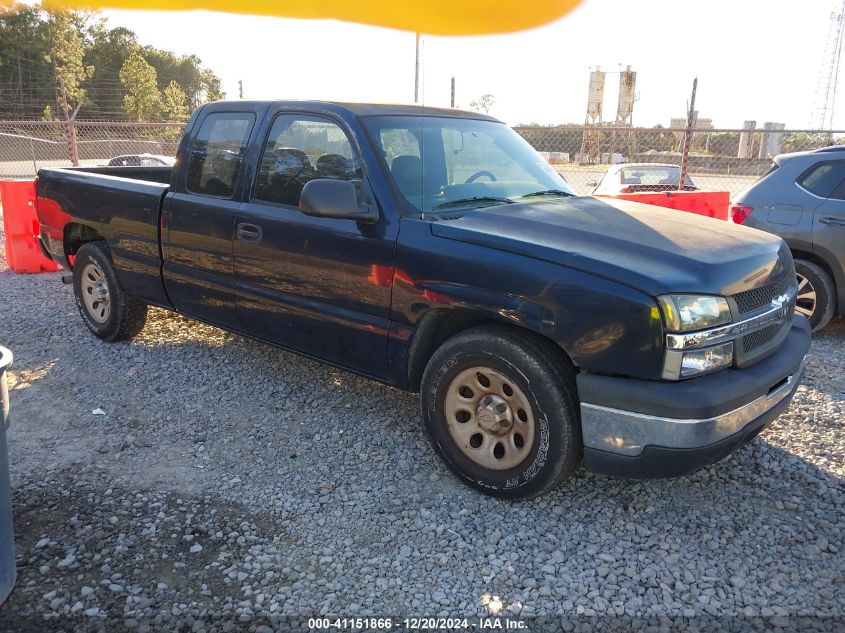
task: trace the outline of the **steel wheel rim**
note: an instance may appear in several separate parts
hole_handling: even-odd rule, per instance
[[[476,464],[492,470],[507,470],[516,467],[527,459],[534,443],[535,421],[531,406],[523,390],[512,380],[500,372],[487,367],[477,366],[462,371],[453,379],[446,393],[444,411],[449,432],[455,444],[463,454]]]
[[[796,272],[798,284],[798,289],[796,301],[795,312],[810,318],[816,310],[817,297],[816,292],[814,287],[808,278]]]
[[[110,314],[110,294],[106,278],[99,266],[93,263],[87,263],[81,271],[81,290],[83,301],[89,316],[96,322],[102,324],[108,321]]]

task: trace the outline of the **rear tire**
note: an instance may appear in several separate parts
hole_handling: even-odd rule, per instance
[[[834,283],[824,269],[812,262],[806,260],[796,259],[794,263],[799,286],[796,312],[808,318],[813,332],[823,329],[831,320],[835,312],[836,292]]]
[[[580,463],[583,452],[574,368],[561,352],[533,335],[498,327],[484,326],[465,331],[449,339],[434,353],[425,370],[421,386],[422,413],[429,440],[448,467],[465,483],[489,496],[517,499],[533,497],[553,488],[573,473]]]
[[[147,315],[147,305],[126,293],[118,281],[114,268],[105,243],[100,241],[85,243],[78,251],[74,260],[73,273],[73,284],[76,303],[85,324],[94,335],[103,340],[111,342],[130,339],[137,335],[144,327]]]

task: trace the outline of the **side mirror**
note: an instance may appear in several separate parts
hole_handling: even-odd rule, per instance
[[[302,190],[299,203],[299,208],[301,212],[309,216],[342,219],[349,219],[366,223],[375,223],[378,219],[378,211],[369,205],[359,203],[357,186],[351,181],[333,179],[315,179],[306,183]]]

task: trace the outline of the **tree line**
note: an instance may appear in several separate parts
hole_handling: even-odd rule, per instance
[[[123,27],[111,28],[98,12],[60,10],[39,5],[13,4],[0,9],[0,119],[67,119],[75,114],[77,119],[128,120],[137,122],[186,121],[191,111],[203,103],[224,98],[219,78],[194,55],[178,56],[171,52],[142,44],[132,30]]]

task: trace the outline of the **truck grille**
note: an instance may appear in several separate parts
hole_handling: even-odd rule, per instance
[[[783,326],[782,324],[775,324],[766,327],[751,334],[744,336],[742,340],[744,350],[746,353],[754,350],[770,341],[780,331]]]
[[[792,282],[789,276],[784,275],[780,279],[760,287],[733,295],[739,314],[742,315],[752,312],[770,304],[773,299],[778,296],[784,294]]]
[[[752,365],[772,353],[786,335],[792,323],[791,313],[794,308],[794,299],[788,305],[787,317],[781,322],[773,323],[757,331],[746,334],[737,342],[735,353],[737,366],[742,367]],[[769,307],[774,299],[787,293],[796,283],[794,276],[790,272],[786,272],[776,279],[760,287],[736,294],[730,297],[734,302],[738,320],[749,318],[754,314]]]

